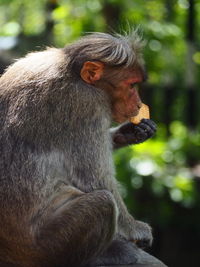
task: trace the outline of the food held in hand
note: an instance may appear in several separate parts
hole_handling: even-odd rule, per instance
[[[143,102],[142,105],[137,116],[131,117],[130,121],[135,124],[139,124],[142,119],[149,119],[150,117],[149,107],[145,104]]]

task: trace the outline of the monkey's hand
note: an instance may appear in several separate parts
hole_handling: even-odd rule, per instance
[[[114,149],[123,147],[127,145],[136,144],[142,143],[143,142],[150,138],[155,134],[156,130],[156,125],[152,120],[148,119],[142,119],[140,123],[136,125],[131,122],[130,122],[123,124],[117,128],[113,129],[111,133],[112,133],[113,143]]]
[[[135,220],[131,215],[126,223],[121,225],[123,227],[118,228],[120,229],[121,228],[121,233],[118,233],[123,236],[128,240],[133,242],[136,243],[138,247],[144,248],[148,247],[152,245],[153,238],[152,234],[152,230],[150,226],[146,223],[136,220]],[[127,223],[128,221],[128,225]]]

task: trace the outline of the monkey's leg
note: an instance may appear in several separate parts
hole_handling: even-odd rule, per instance
[[[112,241],[116,228],[117,214],[116,205],[113,196],[109,191],[103,190],[85,194],[75,189],[74,194],[71,190],[69,195],[67,192],[66,202],[61,194],[61,199],[53,199],[50,205],[50,210],[46,211],[44,215],[38,220],[37,228],[36,241],[39,250],[41,254],[40,262],[38,266],[45,267],[55,266],[64,267],[76,267],[84,265],[92,259],[102,253],[110,243]]]

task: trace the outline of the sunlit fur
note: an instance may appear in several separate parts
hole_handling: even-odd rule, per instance
[[[71,46],[69,48],[73,47],[74,56],[76,53],[76,57],[73,56],[71,63],[77,62],[83,62],[87,60],[98,60],[109,65],[114,66],[123,65],[126,67],[137,65],[135,66],[142,66],[143,62],[141,51],[143,46],[143,42],[137,31],[133,31],[128,35],[123,36],[118,34],[114,35],[103,33],[93,33],[82,38],[77,42]],[[68,46],[65,48],[68,50]]]

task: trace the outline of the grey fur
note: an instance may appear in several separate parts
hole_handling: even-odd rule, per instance
[[[128,212],[118,192],[112,157],[112,142],[109,130],[111,123],[111,111],[109,99],[103,90],[87,84],[81,80],[79,73],[83,63],[87,60],[99,60],[109,65],[140,66],[142,61],[139,51],[140,43],[137,36],[133,37],[113,36],[101,33],[96,33],[85,37],[63,49],[50,48],[41,52],[31,53],[10,66],[0,79],[0,149],[1,153],[0,164],[0,261],[18,266],[29,267],[71,266],[78,266],[101,254],[118,234],[126,239],[146,240],[151,242],[152,238],[150,227],[133,219]]]
[[[94,33],[86,37],[81,38],[79,42],[75,45],[81,46],[85,48],[83,51],[84,55],[86,55],[91,59],[95,60],[99,60],[109,65],[114,65],[112,66],[120,65],[124,65],[127,67],[132,66],[135,64],[140,64],[141,66],[142,58],[141,53],[141,49],[143,45],[140,37],[136,32],[132,32],[132,34],[124,36],[118,34],[117,33],[115,37],[105,33]]]

